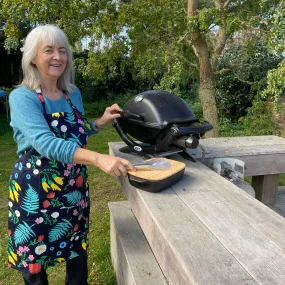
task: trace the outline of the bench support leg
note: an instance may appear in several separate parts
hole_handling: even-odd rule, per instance
[[[267,205],[271,205],[275,204],[277,196],[279,174],[274,174],[272,175],[267,175],[253,176],[252,179],[252,185],[255,191],[255,195],[258,200]]]

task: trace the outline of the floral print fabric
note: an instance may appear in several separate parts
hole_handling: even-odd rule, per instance
[[[9,190],[8,247],[8,266],[23,271],[27,271],[32,274],[40,272],[42,268],[46,269],[59,263],[78,256],[87,250],[87,237],[89,221],[89,191],[86,165],[64,164],[57,161],[48,159],[42,156],[32,148],[21,155],[14,168],[10,177]],[[62,139],[75,142],[80,147],[85,148],[88,140],[87,134],[90,127],[88,122],[72,103],[67,95],[64,95],[73,112],[60,112],[46,115],[43,97],[40,91],[37,91],[38,98],[42,102],[45,118],[55,136]]]

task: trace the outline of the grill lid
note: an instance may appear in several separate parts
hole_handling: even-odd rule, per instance
[[[131,99],[125,104],[123,109],[127,119],[134,122],[138,125],[150,127],[158,129],[163,129],[166,125],[176,123],[186,123],[197,122],[199,121],[191,109],[184,100],[173,94],[165,91],[157,90],[152,90],[150,91],[142,92]]]

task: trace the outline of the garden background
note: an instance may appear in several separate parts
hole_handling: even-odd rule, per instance
[[[28,32],[37,25],[48,23],[59,25],[66,33],[71,43],[74,55],[75,83],[81,91],[86,113],[90,120],[99,117],[106,107],[116,102],[122,107],[130,97],[143,91],[157,89],[169,91],[182,98],[190,105],[197,117],[211,121],[215,128],[208,136],[226,136],[283,135],[285,120],[282,111],[285,80],[284,40],[285,34],[285,0],[105,0],[73,0],[69,1],[47,0],[0,0],[0,89],[9,93],[21,80],[21,47]],[[89,284],[116,284],[110,258],[109,215],[107,202],[125,199],[117,180],[105,174],[94,167],[89,167],[89,177],[91,188],[91,205],[89,261]],[[7,252],[8,178],[17,158],[15,144],[12,131],[6,118],[4,99],[0,101],[0,284],[23,284],[18,273],[7,268]],[[89,140],[89,149],[108,154],[108,142],[121,140],[118,135],[110,125]],[[64,263],[59,266],[49,270],[51,284],[64,284]],[[280,185],[285,185],[284,175],[280,176]]]

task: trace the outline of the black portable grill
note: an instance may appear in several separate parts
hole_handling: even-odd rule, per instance
[[[186,148],[197,148],[199,144],[199,140],[206,132],[211,130],[213,127],[209,122],[205,121],[201,123],[195,115],[189,105],[179,97],[169,92],[157,90],[151,90],[139,94],[130,99],[124,106],[120,118],[114,120],[113,125],[127,146],[120,149],[123,152],[134,152],[146,156],[167,156],[176,153],[181,152]]]

